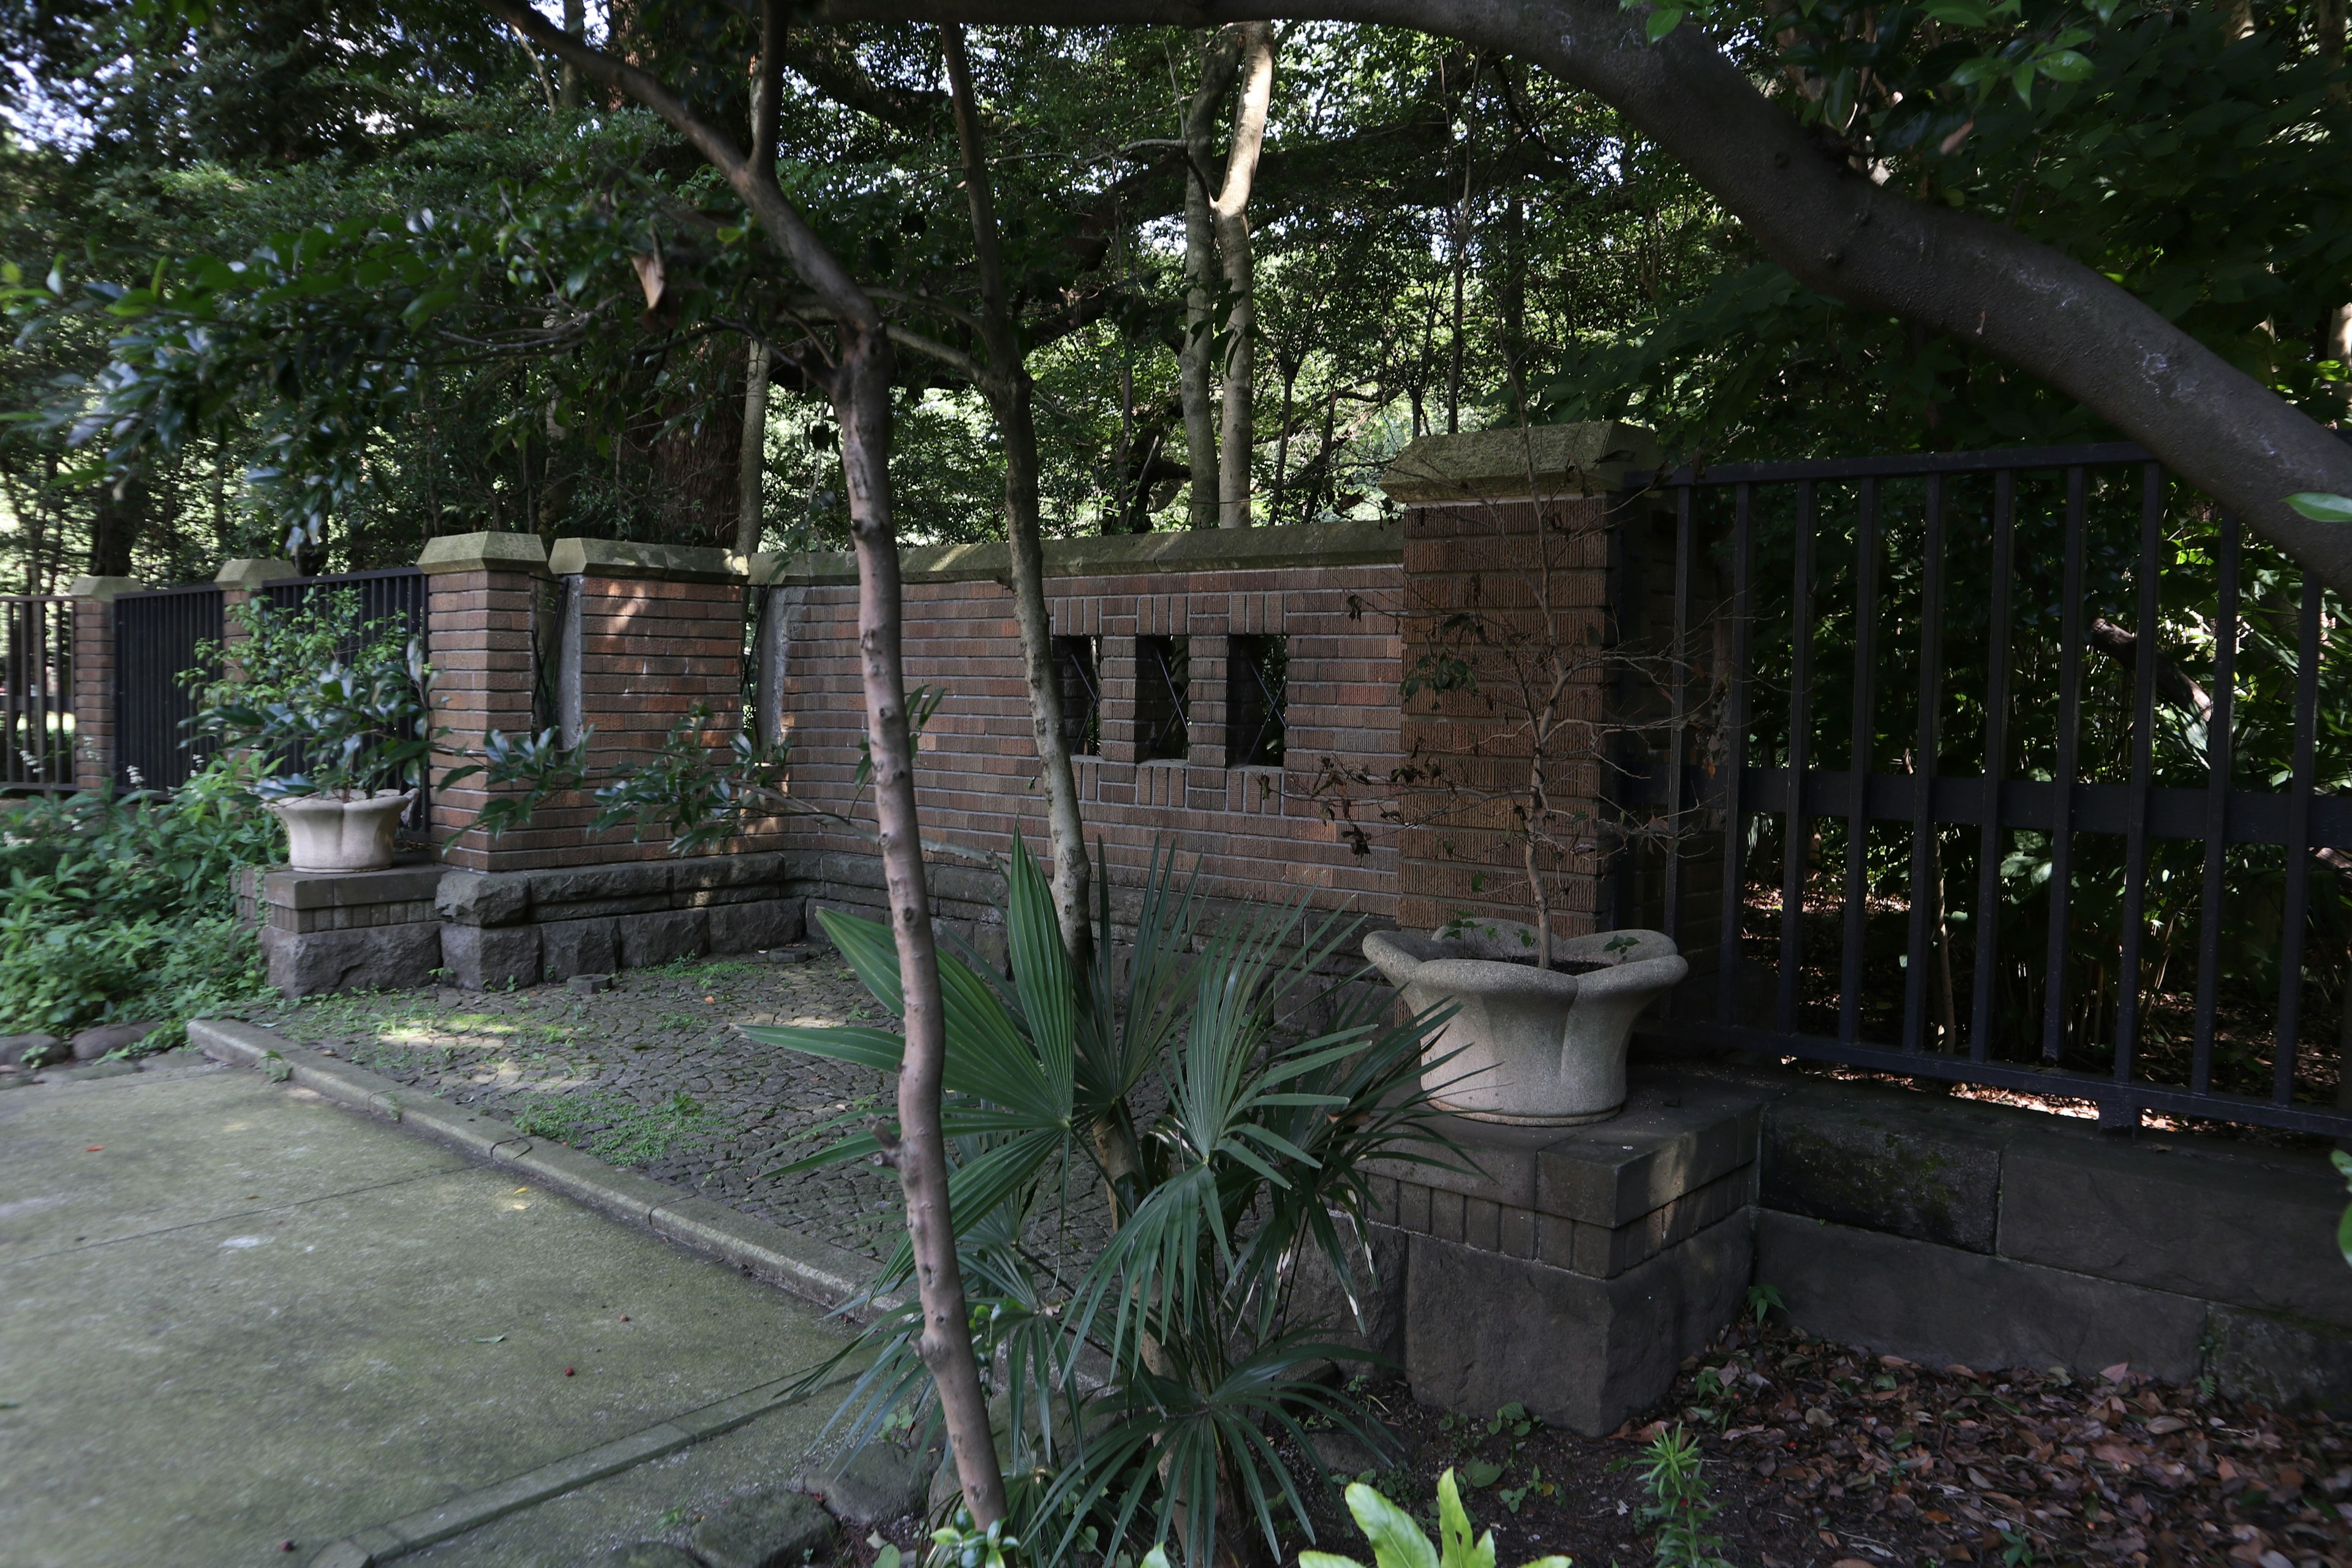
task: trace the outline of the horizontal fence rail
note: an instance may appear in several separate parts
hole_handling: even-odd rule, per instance
[[[222,589],[210,584],[121,595],[114,602],[116,781],[125,788],[174,789],[203,767],[215,748],[213,742],[192,737],[186,726],[197,710],[196,683],[219,678],[218,659],[200,659],[201,649],[219,647],[224,628]]]
[[[0,754],[0,788],[17,793],[70,793],[74,787],[73,602],[62,596],[0,595],[0,719],[5,722],[5,754]]]
[[[2352,664],[2344,658],[2344,605],[2137,447],[2117,445],[1716,467],[1630,476],[1621,518],[1628,595],[1619,637],[1670,651],[1666,741],[1654,757],[1615,761],[1622,820],[1648,822],[1612,855],[1610,910],[1617,924],[1657,923],[1685,947],[1695,973],[1653,1026],[1666,1037],[1811,1061],[2096,1100],[2103,1121],[2130,1125],[2147,1110],[2331,1135],[2352,1134],[2342,1089],[2352,949]]]

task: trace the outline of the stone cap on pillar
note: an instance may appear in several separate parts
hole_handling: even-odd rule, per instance
[[[545,574],[548,569],[548,554],[545,544],[536,534],[483,531],[438,537],[427,542],[416,563],[428,575],[460,573],[496,572]]]
[[[300,576],[299,569],[291,562],[274,558],[235,559],[225,562],[215,575],[215,584],[224,588],[257,591],[268,583]]]
[[[752,585],[770,585],[777,583],[783,578],[793,558],[790,553],[782,552],[761,552],[747,557],[737,555],[730,558],[742,571]]]
[[[1411,505],[1530,499],[1544,498],[1597,495],[1617,488],[1626,472],[1654,470],[1659,464],[1659,446],[1653,431],[1614,420],[1526,427],[1509,426],[1454,435],[1420,437],[1400,451],[1381,477],[1381,487],[1392,501]]]
[[[84,575],[74,579],[65,591],[65,596],[76,599],[87,599],[100,603],[109,603],[122,595],[147,591],[146,585],[137,578],[117,575]]]
[[[742,583],[747,576],[745,559],[719,548],[681,546],[583,538],[557,539],[548,557],[548,570],[555,576],[586,575],[702,583]]]

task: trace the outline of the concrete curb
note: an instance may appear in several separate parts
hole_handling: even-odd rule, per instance
[[[866,1291],[876,1268],[869,1259],[623,1170],[559,1143],[517,1134],[507,1121],[457,1107],[356,1066],[297,1045],[268,1029],[238,1022],[203,1019],[187,1025],[189,1044],[216,1063],[281,1072],[284,1080],[346,1107],[375,1114],[677,1243],[741,1269],[830,1311],[841,1311]],[[312,1568],[373,1568],[562,1493],[740,1426],[784,1402],[784,1379],[671,1418],[608,1443],[334,1542],[311,1558]],[[856,1317],[897,1309],[900,1299],[884,1296]]]
[[[282,1066],[288,1081],[345,1106],[372,1112],[499,1166],[530,1176],[548,1188],[752,1274],[828,1310],[841,1311],[866,1290],[877,1267],[869,1259],[606,1163],[560,1143],[517,1134],[508,1121],[457,1107],[358,1067],[300,1047],[267,1029],[239,1022],[206,1020],[188,1024],[189,1042],[212,1060],[257,1068]],[[895,1297],[873,1304],[883,1311],[897,1307]]]

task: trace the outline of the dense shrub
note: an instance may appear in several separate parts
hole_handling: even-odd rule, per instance
[[[151,1018],[169,1024],[157,1044],[175,1043],[184,1021],[254,995],[263,985],[257,942],[233,917],[237,868],[281,859],[280,830],[252,793],[260,771],[257,762],[217,759],[176,791],[120,793],[110,787],[61,799],[34,799],[14,809],[0,828],[0,1030],[63,1032],[100,1022]]]

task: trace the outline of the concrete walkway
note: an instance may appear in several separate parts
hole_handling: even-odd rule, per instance
[[[783,1479],[831,1410],[830,1399],[779,1406],[773,1384],[835,1351],[845,1331],[778,1290],[460,1153],[253,1071],[193,1063],[104,1080],[19,1088],[0,1096],[0,1555],[14,1568],[310,1563],[337,1541],[428,1537],[436,1509],[522,1476],[618,1474],[555,1503],[535,1545],[475,1552],[461,1534],[433,1549],[435,1562],[554,1563],[601,1545],[676,1532],[656,1516]]]

